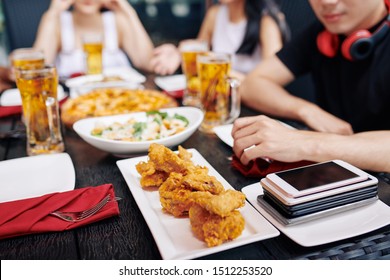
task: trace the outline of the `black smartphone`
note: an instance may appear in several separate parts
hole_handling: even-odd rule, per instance
[[[273,207],[285,217],[288,218],[294,218],[299,217],[321,211],[348,204],[352,203],[371,198],[377,196],[377,190],[350,196],[344,196],[341,198],[336,197],[326,202],[320,203],[316,203],[310,206],[295,210],[292,210],[284,207],[279,203],[275,200],[274,200],[269,196],[264,196],[263,199]]]
[[[266,178],[261,179],[260,183],[264,191],[269,193],[273,195],[279,201],[283,204],[287,206],[291,206],[308,202],[337,195],[348,192],[368,187],[376,186],[378,183],[378,179],[372,175],[368,174],[368,179],[364,181],[357,183],[317,193],[300,197],[294,197],[296,198],[286,196],[281,192]]]
[[[310,201],[297,204],[293,205],[286,205],[281,201],[274,195],[266,190],[264,190],[264,196],[270,199],[279,205],[287,211],[291,212],[308,208],[323,204],[330,203],[339,200],[349,198],[360,195],[372,193],[377,194],[378,188],[377,184],[369,186],[354,190],[322,198],[317,199]]]
[[[341,206],[335,207],[325,210],[316,212],[302,216],[293,218],[287,218],[284,216],[267,202],[263,199],[263,195],[260,195],[256,198],[259,204],[270,216],[280,223],[285,226],[291,226],[303,223],[312,221],[340,213],[360,207],[368,205],[377,201],[378,197],[376,196],[356,202],[347,204]]]

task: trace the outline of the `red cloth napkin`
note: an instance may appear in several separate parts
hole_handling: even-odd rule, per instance
[[[179,99],[183,97],[184,91],[185,90],[177,90],[175,91],[164,91],[164,93],[174,98],[175,98]]]
[[[0,106],[0,118],[12,115],[19,114],[22,112],[22,106]],[[60,107],[67,99],[67,97],[63,99],[59,102]]]
[[[78,77],[83,76],[86,74],[82,72],[77,72],[72,74],[71,74],[69,78],[74,78]]]
[[[0,106],[0,117],[11,116],[9,115],[20,114],[22,111],[22,107],[20,106]]]
[[[47,232],[68,230],[98,221],[110,217],[119,215],[118,203],[115,199],[114,189],[111,183],[95,187],[88,187],[60,193],[53,193],[38,197],[2,203],[0,203],[0,239],[13,237],[23,235]],[[54,211],[80,211],[88,209],[96,204],[104,198],[108,194],[110,194],[110,201],[98,212],[89,218],[78,222],[67,222],[49,214]]]
[[[244,175],[250,177],[264,177],[269,174],[272,173],[289,169],[296,168],[308,165],[315,163],[308,161],[290,162],[284,162],[276,161],[268,162],[264,159],[258,158],[256,160],[252,161],[247,165],[242,164],[238,158],[234,155],[231,163],[233,167],[239,171]]]

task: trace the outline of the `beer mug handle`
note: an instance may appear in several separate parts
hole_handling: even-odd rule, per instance
[[[240,82],[238,79],[230,77],[229,78],[228,76],[227,81],[229,88],[229,93],[231,102],[230,106],[231,105],[229,117],[225,122],[225,124],[228,124],[233,122],[233,121],[239,117],[241,108],[241,101],[238,89]]]

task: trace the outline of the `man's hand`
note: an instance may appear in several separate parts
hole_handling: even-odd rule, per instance
[[[268,158],[285,162],[290,162],[299,161],[305,159],[305,150],[310,139],[306,136],[304,131],[300,131],[288,128],[279,122],[262,115],[258,116],[241,118],[235,121],[233,127],[232,134],[234,141],[233,151],[243,164],[248,164],[250,161],[260,157]]]

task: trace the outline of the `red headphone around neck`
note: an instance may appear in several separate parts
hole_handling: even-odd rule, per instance
[[[359,30],[354,32],[350,35],[342,42],[341,47],[341,52],[343,57],[351,61],[357,60],[361,60],[367,58],[371,54],[373,50],[375,45],[382,40],[390,29],[390,0],[385,0],[385,3],[389,11],[389,13],[384,23],[380,25],[374,33],[367,30]],[[325,30],[318,34],[316,42],[319,50],[322,54],[330,58],[335,57],[339,49],[340,41],[338,34],[333,34],[326,30]]]

